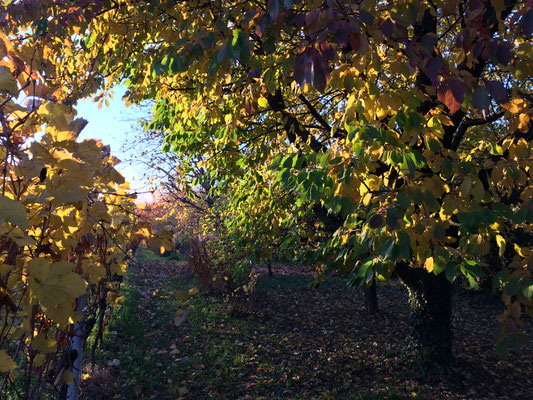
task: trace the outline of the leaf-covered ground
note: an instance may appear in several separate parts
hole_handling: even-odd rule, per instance
[[[175,292],[197,286],[181,262],[149,260],[132,266],[124,286],[126,302],[112,314],[97,366],[85,375],[83,395],[85,399],[314,399],[524,399],[529,397],[533,383],[532,347],[525,347],[507,359],[499,359],[494,352],[493,338],[497,322],[494,317],[501,311],[500,300],[490,294],[458,290],[454,313],[455,353],[460,359],[448,370],[424,370],[401,360],[407,324],[407,292],[399,285],[379,286],[378,293],[381,312],[373,317],[364,312],[364,298],[361,290],[347,288],[339,278],[332,278],[318,287],[310,287],[311,275],[289,268],[276,268],[274,278],[262,275],[258,282],[251,314],[230,312],[220,298],[199,295],[185,302],[175,298]],[[190,309],[187,320],[179,326],[172,325],[177,307]],[[533,333],[533,322],[528,320],[525,329]]]

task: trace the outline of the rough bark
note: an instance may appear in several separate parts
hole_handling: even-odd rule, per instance
[[[407,346],[409,354],[415,361],[422,363],[445,365],[451,362],[453,358],[452,345],[453,334],[451,325],[452,305],[452,285],[443,274],[436,275],[428,273],[424,270],[411,268],[407,265],[401,265],[396,267],[396,272],[402,282],[407,288],[409,293],[410,321],[409,331],[407,339]]]

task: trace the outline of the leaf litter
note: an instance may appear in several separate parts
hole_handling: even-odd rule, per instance
[[[131,266],[129,283],[140,295],[134,311],[139,328],[134,335],[119,330],[113,335],[107,334],[100,356],[120,360],[120,364],[111,370],[99,367],[87,372],[83,390],[85,399],[318,399],[405,399],[506,399],[527,398],[533,383],[533,369],[531,345],[524,346],[521,352],[502,360],[495,354],[493,338],[498,324],[496,317],[501,311],[501,301],[494,295],[460,289],[456,291],[453,322],[454,330],[454,351],[458,359],[450,368],[428,370],[405,361],[403,357],[408,324],[407,293],[401,285],[394,283],[378,287],[379,313],[371,316],[364,310],[364,295],[360,289],[347,287],[341,279],[332,277],[317,287],[311,287],[311,270],[276,265],[274,277],[269,278],[263,270],[254,295],[253,309],[248,316],[230,316],[221,298],[199,295],[186,301],[179,293],[193,291],[196,285],[185,263],[173,261],[143,261]],[[527,333],[533,333],[533,322],[526,320]],[[177,315],[185,316],[177,325]]]

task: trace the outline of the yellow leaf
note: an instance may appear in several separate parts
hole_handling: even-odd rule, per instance
[[[529,117],[527,114],[523,113],[522,112],[519,116],[519,120],[518,129],[519,129],[524,132],[525,131],[527,131],[527,129],[529,126]]]
[[[56,350],[57,342],[54,338],[50,336],[46,337],[45,333],[39,333],[32,341],[31,345],[33,349],[37,350],[41,353],[54,353]]]
[[[190,297],[188,293],[184,291],[180,291],[175,294],[176,299],[181,300],[186,300]]]
[[[74,310],[72,301],[66,301],[68,302],[51,307],[45,307],[44,312],[47,318],[51,319],[55,323],[64,326],[70,325],[75,323],[79,321],[83,317],[83,313],[79,313]]]
[[[453,126],[453,122],[451,120],[447,115],[443,114],[438,114],[437,118],[438,118],[442,125],[451,126]]]
[[[371,191],[376,191],[380,190],[383,182],[383,180],[381,176],[370,174],[368,177],[367,181],[367,185]]]
[[[116,274],[122,276],[126,273],[127,265],[126,263],[122,262],[113,262],[110,266],[110,271],[112,274]]]
[[[101,177],[102,182],[106,183],[113,182],[118,184],[122,184],[125,182],[125,178],[114,168],[108,165],[109,166],[106,166],[103,173]]]
[[[102,152],[98,145],[96,140],[91,139],[89,140],[85,140],[78,144],[77,148],[75,153],[76,157],[88,163],[97,168],[101,168],[103,160]]]
[[[0,194],[0,223],[8,221],[18,226],[23,229],[28,229],[30,225],[29,224],[26,214],[26,210],[24,206],[21,202],[14,200]]]
[[[499,248],[499,254],[500,258],[504,254],[506,247],[506,242],[504,238],[500,235],[496,235],[496,241]]]
[[[46,130],[50,135],[54,142],[72,141],[76,140],[79,134],[79,133],[71,131],[72,130],[59,130],[55,128],[50,128]]]
[[[522,257],[527,257],[533,253],[533,249],[529,249],[525,247],[521,247],[516,244],[514,244],[515,251]]]
[[[106,278],[107,274],[106,269],[97,262],[88,260],[84,260],[82,263],[83,275],[89,278],[90,283],[98,283],[101,279]]]
[[[194,296],[198,294],[199,293],[199,289],[195,287],[196,288],[193,288],[189,289],[188,293],[190,296]]]
[[[4,58],[8,53],[8,51],[7,47],[8,45],[12,48],[11,44],[10,44],[8,39],[3,35],[0,38],[0,58]],[[6,44],[7,41],[7,45]]]
[[[13,269],[16,267],[11,265],[10,265],[0,262],[0,276],[2,277],[6,275],[8,273]]]
[[[522,137],[515,145],[515,155],[518,157],[524,158],[529,156],[530,149],[528,144]]]
[[[13,360],[4,350],[0,350],[0,372],[6,372],[18,367],[16,363]]]
[[[263,108],[269,107],[268,106],[268,100],[266,98],[262,97],[261,96],[258,100],[258,105]]]
[[[65,369],[62,375],[62,382],[66,385],[68,386],[69,385],[73,382],[74,376],[73,372],[66,370]]]
[[[13,76],[9,68],[5,66],[0,66],[0,93],[6,93],[13,96],[16,96],[19,90],[18,87],[17,82]]]
[[[430,257],[425,260],[424,267],[427,271],[431,273],[433,270],[434,262],[433,257]]]
[[[520,98],[514,98],[509,102],[502,104],[503,107],[512,113],[515,114],[525,109],[527,106],[524,100]]]
[[[111,222],[111,217],[108,212],[107,206],[102,202],[101,201],[97,201],[90,207],[89,211],[89,215],[98,221]]]
[[[188,311],[182,310],[183,309],[178,309],[176,312],[174,320],[174,325],[177,326],[181,325],[187,319]]]
[[[75,264],[67,262],[58,262],[50,264],[45,258],[34,258],[27,265],[30,296],[33,302],[38,301],[45,307],[52,307],[69,301],[73,301],[78,297],[86,293],[86,281],[79,275],[73,272]]]
[[[79,181],[76,177],[66,177],[61,179],[62,186],[58,188],[51,190],[54,197],[53,200],[55,204],[59,204],[61,205],[69,203],[76,203],[82,201],[87,198],[89,192],[89,188],[80,186]]]
[[[40,367],[44,365],[47,360],[47,358],[45,354],[37,354],[37,355],[34,360],[33,365],[35,367]]]
[[[446,220],[454,214],[458,209],[458,204],[456,200],[450,195],[447,195],[442,203],[442,208],[440,211],[440,216],[442,220]]]

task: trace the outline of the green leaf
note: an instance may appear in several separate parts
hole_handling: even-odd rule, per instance
[[[441,241],[444,240],[445,236],[445,228],[439,223],[437,223],[434,228],[433,230],[433,234],[436,239]]]
[[[315,184],[312,184],[311,187],[310,194],[311,200],[316,201],[318,201],[320,198],[320,192],[318,188]]]
[[[382,226],[384,222],[384,217],[380,214],[376,214],[372,216],[369,221],[368,224],[371,229],[376,229]]]
[[[401,110],[399,110],[395,116],[394,119],[395,123],[397,124],[399,129],[403,129],[406,124],[407,120],[405,115],[403,111]]]
[[[351,199],[350,199],[346,197],[341,197],[340,200],[341,207],[342,211],[345,215],[349,215],[353,213],[355,210],[355,206]]]
[[[409,132],[414,130],[418,130],[423,124],[423,118],[419,113],[415,111],[412,111],[407,114],[407,117],[405,125],[405,129]]]
[[[329,161],[329,165],[335,165],[339,163],[343,160],[343,157],[339,156],[337,157],[336,157]]]
[[[376,250],[376,253],[385,259],[389,258],[393,250],[394,244],[395,246],[394,238],[392,237],[387,237],[385,240],[381,241]]]
[[[363,149],[360,142],[358,141],[356,142],[354,142],[353,147],[354,154],[358,157],[359,157],[362,155],[363,151]]]
[[[272,162],[269,167],[270,170],[274,170],[278,169],[284,157],[283,154],[280,154],[276,156]]]
[[[528,209],[528,207],[523,207],[514,213],[511,219],[512,223],[515,224],[522,224],[525,220],[527,215]]]
[[[508,355],[509,351],[509,344],[510,340],[509,337],[504,337],[504,338],[498,341],[496,345],[496,353],[502,358]]]
[[[413,162],[417,169],[418,168],[422,168],[426,167],[427,163],[427,161],[425,157],[417,150],[412,150],[408,152],[408,153]]]
[[[445,267],[445,273],[446,277],[450,283],[453,283],[454,279],[455,280],[457,273],[457,267],[455,263],[450,261],[450,262],[447,263]]]
[[[411,248],[410,239],[409,235],[405,232],[404,231],[400,231],[398,232],[397,232],[399,251],[401,256],[405,258],[406,260],[410,260],[411,258]]]
[[[522,286],[522,292],[525,298],[529,300],[531,300],[533,297],[533,280],[528,278],[524,283]]]
[[[472,260],[466,260],[466,258],[463,262],[462,267],[470,274],[477,278],[481,278],[486,277],[486,273],[484,272],[476,261]]]
[[[292,168],[293,164],[293,155],[287,155],[281,162],[281,167],[286,168]]]
[[[407,152],[404,152],[402,160],[401,169],[404,171],[408,171],[407,175],[411,177],[413,177],[416,169],[413,160]]]
[[[518,293],[518,289],[520,284],[520,280],[519,278],[516,278],[512,279],[506,284],[505,289],[507,295],[512,296],[516,295]]]
[[[401,190],[398,194],[396,199],[401,208],[405,209],[404,210],[408,208],[412,205],[412,201],[410,197],[409,196],[405,194],[405,191]]]
[[[416,204],[421,205],[424,201],[424,196],[422,192],[419,188],[416,188],[413,193],[413,199]]]
[[[493,290],[496,290],[502,287],[503,287],[505,280],[505,276],[506,276],[508,272],[506,270],[502,270],[502,271],[497,272],[494,276],[492,280],[492,286]]]
[[[492,203],[490,206],[499,217],[502,217],[507,219],[511,219],[513,215],[513,213],[509,206],[506,205],[501,203]]]
[[[369,260],[359,266],[359,267],[355,268],[353,272],[355,272],[350,280],[350,284],[359,286],[372,280],[374,273],[373,268],[374,262],[373,260]]]
[[[440,151],[440,143],[436,140],[432,138],[428,138],[427,141],[427,145],[428,149],[435,153],[439,153]]]
[[[447,264],[443,262],[442,261],[442,260],[437,257],[434,257],[433,272],[436,276],[437,275],[445,271],[446,271]]]
[[[490,102],[489,93],[485,86],[477,86],[474,91],[472,98],[472,106],[479,112],[485,114],[489,111]]]
[[[396,229],[398,225],[398,220],[402,218],[403,216],[403,212],[395,207],[389,207],[387,210],[386,221],[387,225],[392,229]]]

